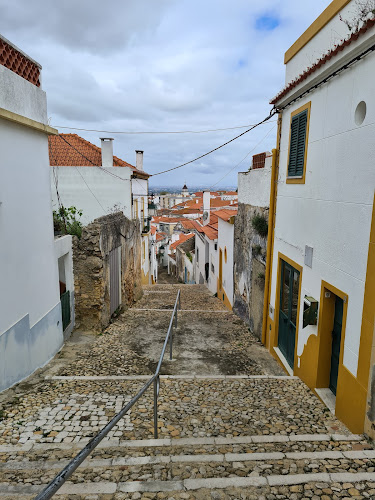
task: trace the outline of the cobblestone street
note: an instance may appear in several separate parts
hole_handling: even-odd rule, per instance
[[[59,492],[59,498],[74,499],[144,498],[195,499],[273,499],[375,498],[375,452],[362,436],[353,436],[298,378],[287,377],[261,344],[251,335],[246,326],[203,287],[194,285],[164,285],[145,287],[143,298],[130,309],[124,312],[100,335],[76,332],[64,348],[47,367],[23,383],[1,394],[0,431],[0,497],[30,499],[136,394],[154,370],[168,326],[177,291],[181,287],[181,308],[174,336],[173,361],[164,363],[159,396],[159,440],[153,440],[153,394],[150,389],[114,428]]]

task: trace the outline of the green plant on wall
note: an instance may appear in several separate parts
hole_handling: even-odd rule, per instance
[[[192,262],[193,259],[191,254],[188,250],[186,253],[187,258],[191,261],[189,262]]]
[[[268,233],[268,223],[267,219],[264,215],[258,214],[257,214],[253,216],[252,221],[252,225],[257,234],[261,236],[262,237],[266,237]]]
[[[73,206],[66,208],[62,206],[57,210],[53,210],[53,215],[54,231],[58,233],[65,234],[76,235],[79,239],[82,234],[82,224],[79,219],[82,215],[82,211]]]

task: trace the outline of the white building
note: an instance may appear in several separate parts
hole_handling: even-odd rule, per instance
[[[0,63],[0,149],[1,153],[0,184],[0,274],[1,278],[0,295],[0,390],[4,390],[28,376],[51,359],[63,344],[63,336],[57,259],[55,253],[52,214],[47,134],[56,134],[56,130],[48,126],[46,95],[41,86],[41,66],[1,36],[4,62]],[[13,61],[10,66],[6,60]]]
[[[349,31],[340,18],[352,19],[356,9],[355,1],[334,0],[324,12],[286,52],[286,86],[272,101],[279,113],[280,144],[274,155],[273,179],[277,178],[277,190],[272,185],[269,227],[275,229],[269,233],[268,248],[273,250],[268,261],[266,276],[266,317],[264,323],[264,340],[273,354],[288,372],[299,376],[335,410],[337,416],[354,432],[363,432],[366,406],[371,356],[375,352],[373,340],[375,301],[375,221],[374,198],[375,176],[374,161],[375,105],[374,83],[375,71],[375,20],[365,20],[359,24],[359,30]],[[273,222],[273,206],[276,202],[276,218]]]
[[[113,138],[101,138],[101,148],[75,134],[60,134],[49,138],[49,149],[51,169],[51,179],[52,201],[54,209],[58,209],[60,203],[65,207],[74,206],[82,211],[82,223],[86,225],[99,217],[113,212],[122,211],[128,219],[139,219],[142,238],[142,283],[147,284],[151,282],[150,273],[149,233],[150,226],[148,216],[148,180],[149,176],[143,169],[143,151],[136,151],[136,167],[124,161],[113,155]]]
[[[234,286],[234,274],[233,276],[234,261],[233,257],[234,253],[234,223],[237,212],[237,210],[227,210],[223,210],[215,211],[215,214],[218,218],[218,279],[217,290],[218,298],[223,301],[227,308],[231,310],[233,306]]]

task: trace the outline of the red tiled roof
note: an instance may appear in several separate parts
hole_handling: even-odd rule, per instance
[[[215,214],[216,216],[225,221],[228,222],[232,217],[237,215],[238,210],[235,210],[223,209],[221,210],[215,211],[211,216]]]
[[[102,166],[101,148],[84,139],[76,134],[61,134],[48,136],[50,164],[52,166]],[[113,167],[129,167],[135,172],[148,176],[149,175],[145,172],[137,170],[134,166],[126,162],[115,156],[113,156]]]
[[[186,219],[181,221],[182,226],[186,229],[190,229],[194,228],[194,225],[193,220],[189,219]]]
[[[347,46],[351,44],[352,42],[357,40],[359,36],[363,34],[369,29],[375,25],[375,18],[366,21],[361,28],[356,31],[352,32],[347,38],[343,40],[337,45],[332,49],[331,49],[303,72],[285,86],[274,98],[270,100],[270,104],[275,104],[291,90],[298,85],[333,57],[335,56]]]
[[[153,216],[151,223],[161,223],[159,222],[166,223],[173,223],[173,224],[183,221],[181,220],[186,220],[183,218],[169,217],[163,216]]]
[[[208,225],[202,227],[202,231],[209,239],[214,240],[218,238],[218,229],[210,225]]]
[[[163,232],[158,232],[160,233],[156,233],[156,241],[160,241],[164,239],[168,236],[167,234]]]
[[[151,233],[152,235],[156,234],[157,230],[155,226],[151,226]]]
[[[194,233],[190,233],[188,234],[181,234],[178,240],[177,240],[173,243],[170,245],[170,249],[174,250],[181,244],[193,237],[195,237],[195,235]]]

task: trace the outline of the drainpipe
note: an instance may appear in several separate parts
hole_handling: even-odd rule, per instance
[[[271,288],[272,267],[273,253],[274,231],[276,211],[277,185],[279,160],[280,143],[281,133],[282,115],[280,111],[278,116],[277,139],[276,149],[272,149],[272,162],[271,179],[270,194],[269,217],[268,225],[267,250],[266,263],[265,282],[264,299],[262,332],[262,342],[265,346],[267,339],[267,326],[268,312]]]

